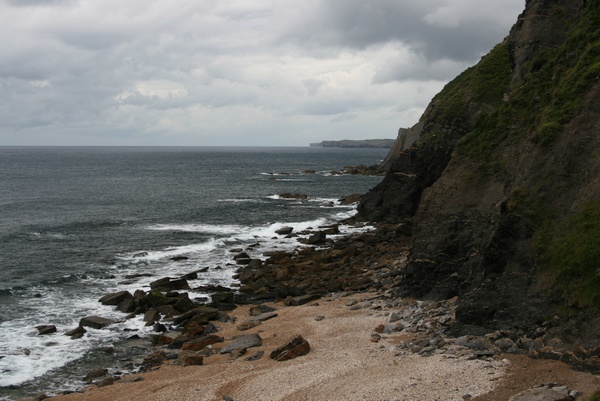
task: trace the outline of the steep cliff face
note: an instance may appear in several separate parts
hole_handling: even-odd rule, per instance
[[[600,306],[600,0],[529,0],[509,35],[475,66],[467,70],[446,86],[431,102],[417,125],[404,134],[385,160],[386,175],[383,181],[366,195],[359,206],[359,217],[382,222],[409,222],[413,228],[409,261],[398,294],[430,298],[459,297],[457,332],[472,327],[532,329],[551,320],[595,317]]]

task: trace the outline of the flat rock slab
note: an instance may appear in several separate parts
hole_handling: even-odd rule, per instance
[[[301,335],[297,335],[285,344],[272,351],[269,358],[279,361],[285,361],[293,359],[297,357],[305,355],[310,352],[310,345]]]
[[[229,344],[221,349],[221,354],[229,353],[237,349],[245,349],[253,347],[257,347],[262,345],[262,338],[257,334],[249,334],[247,335],[243,335],[238,337],[234,342]]]
[[[253,316],[245,320],[243,323],[250,322],[262,322],[278,316],[278,313],[273,312],[269,312],[267,313],[263,313],[259,315]]]
[[[565,401],[574,399],[569,395],[569,392],[567,388],[563,386],[552,386],[544,385],[544,386],[523,391],[509,398],[509,401]]]

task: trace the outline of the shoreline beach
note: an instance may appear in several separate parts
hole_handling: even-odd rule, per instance
[[[402,313],[402,307],[392,307],[374,291],[344,296],[328,296],[301,306],[285,306],[281,303],[269,303],[277,315],[248,330],[240,331],[238,325],[249,317],[250,305],[240,306],[230,313],[231,320],[226,323],[215,323],[225,342],[213,345],[214,355],[205,356],[202,366],[178,366],[168,361],[155,370],[116,381],[112,386],[88,386],[83,393],[56,396],[55,401],[136,400],[366,400],[501,400],[527,389],[549,383],[559,383],[579,392],[584,400],[600,385],[600,378],[590,373],[578,372],[562,362],[529,358],[523,355],[500,355],[478,357],[466,347],[452,347],[452,352],[443,351],[427,356],[401,351],[402,333],[377,334],[377,327],[390,320],[390,313]],[[310,343],[310,353],[288,361],[278,362],[268,357],[271,352],[295,335],[300,335]],[[233,342],[234,337],[254,333],[260,336],[263,344],[240,353],[237,358],[217,352],[219,348]],[[254,361],[245,360],[257,351],[264,351],[264,356]]]

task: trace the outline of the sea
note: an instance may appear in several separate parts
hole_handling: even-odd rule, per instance
[[[153,334],[152,327],[146,327],[141,316],[129,319],[111,306],[104,306],[97,300],[105,294],[122,290],[148,289],[151,281],[166,276],[174,277],[208,268],[189,284],[194,288],[209,284],[237,288],[238,283],[232,277],[239,267],[234,263],[232,250],[244,249],[254,258],[265,258],[263,253],[274,250],[291,250],[303,246],[294,238],[285,238],[275,233],[281,226],[292,226],[296,232],[340,222],[341,236],[370,229],[346,224],[345,220],[356,212],[356,205],[344,205],[338,200],[343,196],[366,192],[380,181],[381,177],[332,173],[348,165],[371,165],[381,162],[388,150],[305,147],[0,147],[0,400],[12,400],[41,393],[51,395],[83,388],[82,377],[90,370],[99,367],[117,367],[123,373],[136,370],[131,361],[148,351],[140,341]],[[117,322],[103,329],[91,329],[80,339],[73,340],[63,333],[77,327],[81,318],[90,314],[113,319]],[[56,325],[57,333],[39,336],[37,326]],[[192,290],[189,297],[199,300],[210,298],[210,294]],[[286,193],[308,195],[306,200],[282,197]]]

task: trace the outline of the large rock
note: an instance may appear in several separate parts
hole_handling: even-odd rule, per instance
[[[100,298],[99,301],[100,302],[104,305],[109,305],[116,306],[120,304],[124,301],[128,299],[132,299],[133,298],[132,294],[127,291],[119,291],[119,292],[108,294]]]
[[[205,348],[206,346],[222,342],[224,341],[223,338],[215,335],[210,335],[197,338],[193,339],[183,343],[181,349],[191,351],[199,351]]]
[[[291,234],[294,228],[289,226],[282,226],[282,227],[276,230],[275,233],[279,235],[286,235]]]
[[[80,319],[79,325],[82,327],[90,327],[96,329],[101,329],[114,323],[114,321],[110,319],[98,316],[88,316]]]
[[[310,346],[308,342],[301,335],[297,335],[292,339],[285,344],[272,351],[269,358],[279,361],[285,361],[293,359],[297,357],[305,355],[310,352]]]
[[[165,292],[177,290],[189,290],[190,288],[188,282],[184,278],[176,279],[171,279],[170,277],[166,277],[149,283],[152,290],[160,291]]]
[[[45,335],[49,334],[54,333],[58,330],[57,329],[55,325],[41,325],[36,327],[37,331],[38,329],[38,335]]]
[[[221,354],[226,354],[238,349],[244,349],[261,346],[262,344],[262,338],[257,334],[250,334],[244,335],[238,337],[234,342],[229,344],[221,349]]]

